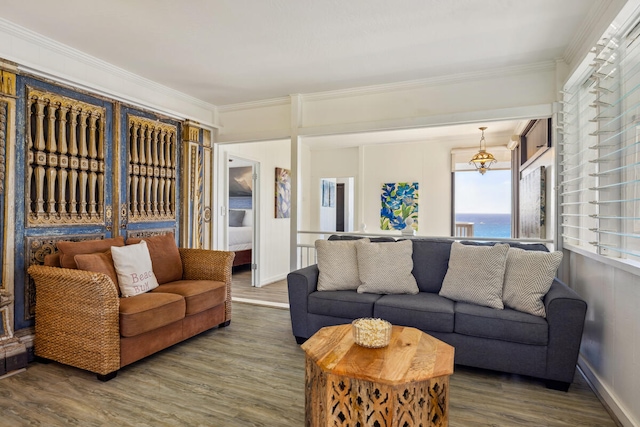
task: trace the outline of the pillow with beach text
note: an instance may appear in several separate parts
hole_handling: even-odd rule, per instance
[[[152,269],[152,262],[146,242],[144,240],[137,244],[111,248],[111,253],[116,271],[118,276],[118,284],[121,291],[122,297],[129,297],[144,293],[158,287],[158,283]]]

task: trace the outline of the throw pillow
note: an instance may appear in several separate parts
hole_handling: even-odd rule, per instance
[[[357,254],[359,278],[362,283],[357,289],[357,293],[392,294],[417,294],[419,290],[415,279],[412,274],[413,266],[413,246],[410,240],[396,242],[374,243],[362,240],[355,240]]]
[[[469,246],[456,242],[452,242],[448,268],[439,295],[457,301],[472,303],[498,309],[504,309],[502,298],[503,285],[507,254],[509,249],[509,244],[496,244],[492,246]]]
[[[551,252],[532,251],[515,248],[509,248],[504,279],[503,297],[504,305],[510,308],[542,317],[546,317],[543,299],[550,288],[563,257],[561,251]]]
[[[243,224],[244,217],[246,212],[243,210],[229,210],[229,227],[241,227]]]
[[[124,238],[120,236],[119,237],[97,240],[99,239],[74,242],[68,241],[61,241],[56,244],[57,248],[60,253],[60,266],[66,268],[77,269],[77,265],[74,259],[75,255],[80,254],[103,252],[109,249],[113,246],[124,246]]]
[[[111,251],[114,264],[118,277],[118,283],[123,297],[129,297],[144,293],[159,286],[152,268],[152,264],[147,245],[144,240],[139,243],[122,247],[112,247]]]
[[[146,242],[151,258],[154,273],[159,284],[162,284],[174,281],[181,280],[183,275],[183,265],[173,232],[162,235],[146,237],[144,239],[136,238],[127,239],[127,245],[139,243],[144,240]]]
[[[317,287],[317,291],[355,290],[359,287],[361,283],[359,278],[357,256],[355,244],[355,240],[347,241],[339,241],[317,240],[315,244],[319,274]]]
[[[110,277],[119,293],[118,280],[117,274],[111,254],[111,250],[103,253],[81,254],[75,255],[74,259],[77,265],[79,270],[103,273]]]

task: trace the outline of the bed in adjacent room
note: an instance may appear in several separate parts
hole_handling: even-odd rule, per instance
[[[253,218],[253,213],[251,209],[229,209],[229,221],[228,234],[229,250],[235,252],[235,256],[233,266],[237,266],[241,265],[250,264],[252,260],[252,248],[253,226],[252,222]]]

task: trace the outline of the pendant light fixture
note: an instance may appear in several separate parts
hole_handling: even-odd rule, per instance
[[[482,133],[480,141],[480,145],[479,152],[473,156],[469,163],[474,165],[479,172],[483,175],[489,170],[492,164],[497,162],[494,156],[486,151],[486,143],[484,135],[484,131],[488,127],[479,127]]]

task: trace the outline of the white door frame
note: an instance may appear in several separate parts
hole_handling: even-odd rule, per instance
[[[229,169],[230,159],[237,159],[251,164],[252,170],[253,185],[252,194],[252,212],[253,216],[252,220],[253,224],[252,259],[251,264],[252,278],[251,282],[253,287],[260,287],[260,216],[260,184],[259,180],[260,174],[260,162],[255,160],[240,156],[224,151],[224,155],[220,156],[223,163],[222,167],[217,168],[218,172],[218,182],[224,182],[223,187],[219,193],[222,197],[218,201],[220,208],[221,219],[219,229],[223,229],[223,247],[229,251],[228,221],[229,205],[228,207],[229,193]],[[221,172],[223,176],[220,176]]]

